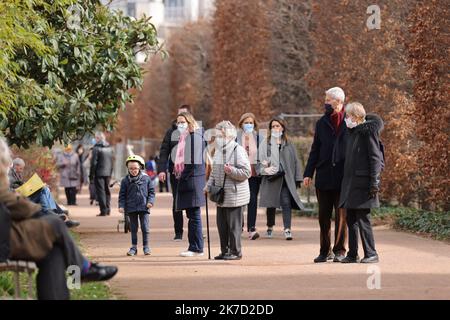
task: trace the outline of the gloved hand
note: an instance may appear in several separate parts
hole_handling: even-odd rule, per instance
[[[375,199],[377,195],[378,191],[379,193],[379,188],[376,186],[372,186],[369,191],[369,199]]]
[[[264,169],[265,174],[270,175],[275,175],[278,171],[279,170],[275,167],[272,166]]]

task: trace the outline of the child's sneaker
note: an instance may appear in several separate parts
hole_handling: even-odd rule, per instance
[[[131,247],[129,251],[127,253],[128,256],[133,256],[137,255],[137,248],[133,247]]]
[[[292,240],[292,235],[290,229],[285,229],[284,233],[286,240]]]
[[[267,231],[266,235],[268,238],[272,238],[272,234],[273,230],[272,228],[268,228]]]
[[[144,255],[150,255],[151,253],[151,251],[149,247],[144,247],[143,249]]]

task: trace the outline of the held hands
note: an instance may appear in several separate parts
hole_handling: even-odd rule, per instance
[[[275,175],[278,171],[279,170],[275,167],[272,166],[264,169],[264,173],[268,175]]]
[[[162,173],[159,173],[158,177],[160,181],[164,183],[166,179],[166,173],[164,172],[160,172]]]
[[[305,177],[303,181],[305,186],[305,187],[309,187],[311,185],[312,179],[309,177]]]
[[[234,167],[228,164],[225,164],[224,167],[224,172],[229,175],[230,174],[232,173],[232,168]]]
[[[124,213],[124,208],[119,208],[119,213]]]

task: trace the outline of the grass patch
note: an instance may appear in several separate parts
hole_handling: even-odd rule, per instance
[[[402,207],[394,207],[390,206],[373,209],[371,212],[372,223],[374,226],[381,225],[388,225],[393,228],[418,234],[424,236],[439,240],[450,241],[450,212],[435,212],[412,208]],[[314,207],[311,211],[307,212],[293,211],[294,215],[318,218],[318,208]]]
[[[89,283],[82,283],[80,289],[74,289],[70,290],[71,300],[108,300],[115,299],[112,293],[110,288],[107,284],[100,282],[93,282]],[[70,231],[72,237],[77,245],[81,250],[84,254],[84,249],[81,243],[80,238],[80,234]]]

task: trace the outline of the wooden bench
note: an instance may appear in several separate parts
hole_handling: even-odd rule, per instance
[[[8,271],[14,273],[14,284],[15,286],[14,299],[20,299],[21,295],[20,294],[21,290],[20,283],[20,278],[19,276],[21,272],[26,272],[28,275],[28,299],[33,299],[33,274],[37,269],[35,262],[16,260],[7,260],[6,262],[0,263],[0,272],[4,272]]]

